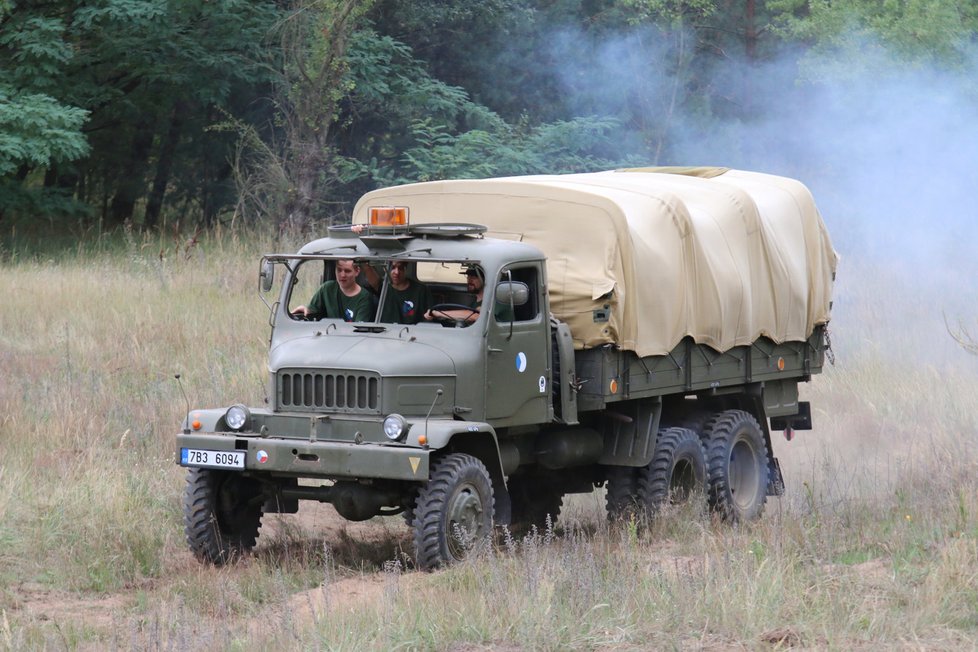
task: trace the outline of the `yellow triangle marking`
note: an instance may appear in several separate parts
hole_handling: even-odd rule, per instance
[[[413,473],[417,474],[418,469],[420,462],[421,457],[408,457],[409,461],[411,465]]]

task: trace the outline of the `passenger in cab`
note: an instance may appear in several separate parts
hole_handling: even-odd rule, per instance
[[[433,303],[430,289],[424,284],[411,278],[408,273],[408,262],[396,260],[389,265],[389,284],[382,308],[380,321],[387,323],[415,324],[423,320],[430,307]],[[364,269],[368,280],[376,290],[381,291],[381,282],[379,274],[368,264]]]
[[[357,283],[357,278],[360,272],[360,266],[350,259],[340,259],[335,262],[335,280],[326,281],[313,296],[308,305],[300,305],[292,311],[292,315],[316,319],[324,317],[329,318],[339,318],[349,322],[358,322],[371,320],[373,312],[373,305],[370,292]]]

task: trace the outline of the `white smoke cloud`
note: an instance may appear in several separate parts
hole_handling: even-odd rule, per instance
[[[554,40],[552,60],[564,62],[558,75],[566,92],[568,108],[577,115],[622,115],[633,131],[625,133],[618,149],[624,154],[640,152],[652,163],[682,165],[722,165],[796,177],[810,186],[842,258],[837,299],[865,300],[862,285],[881,282],[875,294],[892,293],[892,301],[882,300],[877,326],[868,323],[866,312],[859,310],[859,336],[887,340],[924,357],[943,351],[942,357],[962,357],[945,330],[942,314],[968,322],[978,318],[978,66],[978,56],[959,68],[906,63],[877,44],[865,43],[849,54],[817,57],[792,51],[767,62],[748,64],[727,53],[707,76],[685,77],[714,100],[710,107],[676,96],[678,75],[689,74],[675,55],[680,35],[644,28],[598,41],[567,31]],[[665,134],[661,159],[655,161],[656,134]],[[915,310],[927,318],[907,319]],[[837,306],[837,314],[845,314],[846,306]]]
[[[687,74],[675,52],[681,39],[691,48],[693,37],[644,27],[596,41],[579,32],[564,30],[553,39],[550,60],[562,62],[559,74],[569,110],[576,115],[616,115],[625,119],[631,129],[618,148],[623,153],[654,157],[657,134],[664,134],[665,145],[659,164],[725,165],[797,177],[812,186],[827,221],[844,236],[839,244],[844,253],[925,260],[955,251],[966,255],[965,243],[978,245],[978,211],[972,196],[978,188],[978,62],[961,70],[915,67],[887,55],[881,46],[869,44],[858,49],[868,57],[861,61],[819,59],[791,51],[774,60],[751,65],[728,54],[705,78],[701,73],[690,81],[713,98],[713,105],[701,108],[677,94],[677,75]]]

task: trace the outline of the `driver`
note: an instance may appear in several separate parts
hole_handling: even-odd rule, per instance
[[[356,282],[361,268],[351,259],[340,259],[335,262],[335,280],[326,281],[313,296],[308,305],[300,305],[293,310],[291,314],[314,318],[341,318],[347,322],[371,320],[373,310],[370,292]]]
[[[449,319],[469,324],[476,321],[480,314],[484,291],[485,282],[483,269],[478,266],[467,267],[463,273],[466,277],[467,291],[474,295],[471,309],[463,309],[429,310],[424,313],[424,319],[428,321],[443,319]]]

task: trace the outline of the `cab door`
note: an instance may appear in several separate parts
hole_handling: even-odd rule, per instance
[[[505,267],[497,278],[485,292],[491,303],[484,300],[483,306],[491,305],[487,334],[486,417],[498,426],[544,423],[552,419],[551,394],[551,374],[549,321],[545,308],[543,274],[540,262],[515,264]],[[497,302],[497,283],[510,281],[527,286],[527,301],[521,305]]]

